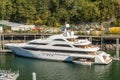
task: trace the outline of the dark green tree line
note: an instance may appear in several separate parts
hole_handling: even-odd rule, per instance
[[[112,25],[115,26],[120,26],[120,4],[115,0],[0,0],[0,19],[3,20],[9,20],[15,22],[30,24],[42,25],[53,26],[57,26],[60,24],[64,24],[66,21],[72,24],[81,23],[93,22],[97,22],[101,23],[101,22],[109,20],[113,18],[115,18],[115,21],[112,22]]]

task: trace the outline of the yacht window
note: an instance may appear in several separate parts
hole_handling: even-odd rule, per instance
[[[75,38],[69,38],[66,40],[73,42],[79,41]]]
[[[52,46],[56,46],[65,47],[72,47],[70,45],[62,44],[55,44]]]
[[[74,45],[75,47],[80,48],[86,48],[86,46],[78,45]]]
[[[66,40],[60,39],[54,39],[54,41],[64,41]]]
[[[82,51],[78,51],[66,50],[59,50],[55,49],[57,50],[53,49],[46,49],[36,48],[26,47],[22,47],[23,49],[35,51],[45,51],[54,52],[58,52],[62,53],[60,52],[64,53],[68,52],[66,53],[73,53],[84,54],[88,54],[88,52]]]
[[[73,45],[78,48],[81,46],[77,45]]]
[[[34,42],[28,44],[39,45],[47,45],[49,43],[32,43]]]

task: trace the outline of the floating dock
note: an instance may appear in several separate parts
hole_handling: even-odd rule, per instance
[[[10,50],[0,50],[0,54],[9,54],[13,52]]]

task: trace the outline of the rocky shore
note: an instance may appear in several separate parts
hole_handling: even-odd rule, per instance
[[[99,47],[103,50],[116,50],[117,46],[116,44],[102,44],[102,48],[100,44]],[[120,49],[120,44],[119,46],[119,51]]]

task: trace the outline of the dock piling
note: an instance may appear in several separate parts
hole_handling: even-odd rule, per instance
[[[117,44],[116,49],[116,58],[119,59],[119,38],[117,38],[116,41],[116,46]]]
[[[103,45],[103,38],[101,36],[101,41],[100,46],[101,44],[100,48],[102,51]]]
[[[4,35],[2,35],[2,50],[4,50]]]
[[[32,80],[36,80],[36,73],[34,71],[32,74]]]

